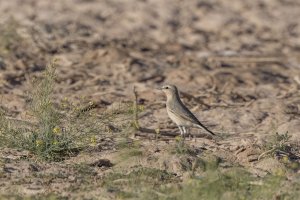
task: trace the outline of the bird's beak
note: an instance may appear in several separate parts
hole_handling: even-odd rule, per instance
[[[156,89],[158,90],[162,90],[164,88],[160,87],[158,88]]]

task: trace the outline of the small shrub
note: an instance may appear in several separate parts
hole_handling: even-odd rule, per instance
[[[5,141],[5,145],[22,149],[28,150],[43,159],[57,161],[63,159],[67,155],[71,155],[77,152],[79,147],[76,144],[73,135],[63,129],[62,128],[63,115],[56,109],[52,100],[52,95],[55,82],[55,70],[54,63],[51,63],[46,69],[41,79],[33,81],[33,89],[31,95],[31,113],[37,122],[36,124],[32,123],[31,127],[23,128],[13,126],[11,122],[5,118],[4,113],[2,113],[0,119],[2,126],[1,136],[3,141]]]
[[[135,130],[132,125],[133,104],[124,104],[110,110],[97,115],[90,110],[87,112],[81,112],[83,105],[70,102],[66,97],[60,104],[53,101],[53,94],[56,76],[55,69],[55,64],[54,62],[47,66],[41,78],[33,81],[33,87],[30,98],[31,104],[31,112],[36,122],[27,122],[26,126],[13,123],[5,117],[5,112],[0,110],[0,145],[5,146],[28,150],[32,153],[43,159],[53,161],[58,161],[63,159],[67,156],[75,155],[81,150],[90,146],[97,146],[98,140],[104,137],[111,136],[111,127],[115,127],[125,133]],[[140,155],[140,151],[134,151],[132,156]]]
[[[41,80],[37,81],[34,81],[34,89],[32,93],[32,111],[33,115],[37,120],[37,127],[30,136],[27,141],[27,149],[46,159],[50,160],[54,159],[55,160],[59,159],[65,155],[73,153],[72,150],[74,147],[72,138],[70,134],[69,134],[61,128],[61,118],[63,117],[56,109],[52,100],[52,97],[56,75],[55,74],[55,68],[52,63],[46,69]]]
[[[291,143],[290,140],[291,136],[288,135],[288,133],[282,134],[277,133],[271,137],[268,141],[263,148],[265,151],[260,155],[258,159],[259,159],[265,156],[270,155],[274,157],[280,157],[284,155],[287,156],[293,156]]]

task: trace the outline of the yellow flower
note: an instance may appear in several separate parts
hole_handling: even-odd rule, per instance
[[[274,174],[278,176],[285,176],[286,173],[284,169],[280,168],[274,170]]]
[[[300,169],[299,168],[299,164],[295,162],[294,162],[289,166],[294,170]]]
[[[182,141],[182,137],[180,136],[176,136],[175,139],[176,142],[178,142]]]
[[[289,163],[289,159],[288,156],[283,156],[282,160],[284,164],[285,163]]]
[[[92,146],[95,146],[96,144],[96,137],[94,136],[92,136],[90,140]]]
[[[139,105],[138,108],[139,111],[144,111],[144,106],[143,105]]]
[[[36,140],[36,146],[38,147],[42,145],[43,143],[43,141],[41,140]]]
[[[156,134],[160,134],[160,128],[156,128],[158,129],[155,129]]]
[[[59,135],[61,131],[59,127],[54,127],[56,128],[52,128],[54,129],[52,130],[54,134]]]

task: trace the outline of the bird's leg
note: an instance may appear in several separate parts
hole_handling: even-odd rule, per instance
[[[184,136],[186,134],[186,130],[184,126],[182,128]]]
[[[186,127],[184,126],[182,126],[183,131],[184,135],[185,137],[187,133]]]
[[[179,126],[178,127],[180,131],[181,136],[183,136],[184,132],[183,131],[182,126],[177,125]]]
[[[188,135],[189,136],[189,140],[191,140],[191,136],[190,129],[189,127],[184,127],[184,131],[185,135]]]
[[[189,140],[191,140],[191,137],[190,128],[186,128],[187,133],[189,137]]]
[[[182,138],[181,143],[182,146],[184,143],[185,137],[184,136],[185,130],[183,126],[178,126],[180,130],[181,134],[181,140]]]

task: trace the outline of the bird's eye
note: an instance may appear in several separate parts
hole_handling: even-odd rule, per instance
[[[168,85],[167,87],[166,85],[165,89],[169,89]]]

